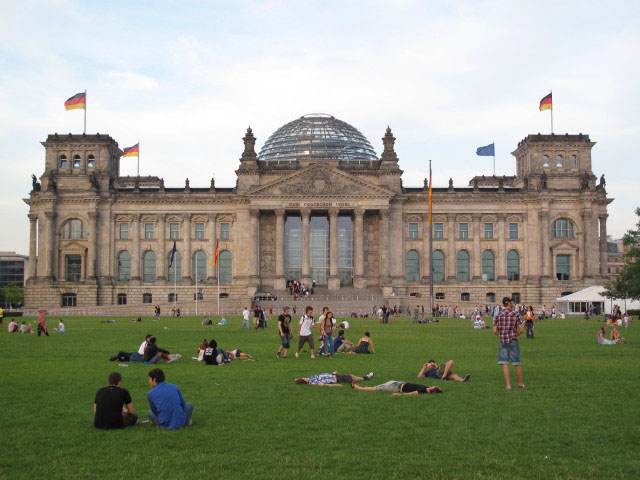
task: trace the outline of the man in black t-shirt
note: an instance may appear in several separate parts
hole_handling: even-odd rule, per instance
[[[122,387],[122,377],[120,373],[116,372],[112,372],[108,377],[108,386],[99,389],[96,394],[94,402],[94,427],[104,429],[116,429],[131,426],[136,424],[138,417],[135,413],[129,392]]]
[[[281,339],[281,344],[276,354],[276,358],[280,358],[280,353],[284,350],[283,358],[287,358],[287,353],[290,346],[291,332],[290,328],[291,318],[289,311],[289,307],[285,306],[283,309],[283,313],[279,315],[278,322],[278,328]]]

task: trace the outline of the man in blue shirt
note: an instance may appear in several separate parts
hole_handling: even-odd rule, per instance
[[[169,429],[177,429],[192,424],[191,417],[193,409],[192,403],[185,402],[180,390],[177,385],[164,382],[165,378],[163,370],[157,368],[150,371],[148,375],[149,385],[152,387],[148,394],[148,399],[151,409],[148,413],[149,418],[153,424]]]

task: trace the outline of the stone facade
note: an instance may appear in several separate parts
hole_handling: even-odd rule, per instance
[[[515,293],[527,304],[550,304],[563,293],[602,283],[607,274],[606,221],[608,200],[602,178],[598,185],[591,168],[592,143],[587,135],[528,135],[515,149],[516,177],[475,177],[467,187],[433,187],[433,239],[428,238],[427,187],[404,188],[390,128],[383,137],[384,151],[379,161],[356,164],[335,159],[303,160],[284,166],[262,164],[254,150],[255,138],[250,128],[246,133],[234,188],[218,188],[212,180],[209,188],[191,188],[188,179],[184,188],[165,188],[163,179],[119,177],[120,147],[107,135],[50,135],[45,142],[45,170],[28,198],[31,259],[25,297],[26,308],[72,306],[110,309],[124,302],[133,311],[148,303],[169,307],[173,301],[169,296],[177,291],[179,306],[193,310],[197,268],[202,274],[197,289],[209,311],[217,301],[218,279],[224,308],[232,309],[250,301],[257,289],[281,294],[285,286],[285,223],[292,214],[301,217],[301,281],[311,284],[310,217],[325,214],[329,224],[327,288],[331,291],[344,287],[344,278],[339,276],[337,223],[339,216],[349,215],[353,226],[353,289],[365,289],[385,297],[415,294],[428,298],[431,271],[437,267],[434,304],[477,305]],[[180,272],[169,279],[170,254],[175,243]],[[220,254],[218,266],[211,265],[217,244]],[[433,268],[429,251],[435,252]]]

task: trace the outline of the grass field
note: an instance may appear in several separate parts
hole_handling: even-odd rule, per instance
[[[548,320],[536,326],[536,340],[520,339],[526,389],[506,390],[497,359],[497,340],[490,330],[474,331],[467,320],[447,319],[437,324],[415,325],[408,319],[395,319],[392,325],[380,325],[372,319],[354,319],[346,337],[355,342],[366,329],[371,332],[378,354],[310,359],[307,351],[301,358],[276,359],[274,355],[279,342],[274,321],[263,331],[241,331],[238,317],[224,327],[203,327],[197,318],[145,318],[141,325],[120,319],[114,324],[78,317],[65,319],[68,333],[43,337],[6,333],[6,318],[0,333],[0,429],[2,433],[1,478],[195,478],[294,479],[317,478],[640,478],[640,354],[638,324],[621,331],[630,344],[617,346],[596,345],[596,321]],[[123,431],[100,431],[92,427],[92,405],[96,389],[105,385],[108,372],[120,370],[137,412],[146,419],[149,364],[132,364],[125,368],[107,360],[121,350],[135,351],[147,332],[157,335],[160,346],[185,356],[179,362],[163,366],[168,382],[177,383],[194,406],[193,427],[171,432],[143,424]],[[473,375],[469,383],[430,381],[444,388],[444,394],[397,397],[381,392],[357,392],[350,388],[327,388],[293,384],[294,377],[333,371],[362,375],[373,369],[376,375],[371,385],[390,380],[414,381],[422,364],[432,357],[438,362],[455,359],[457,373]],[[226,349],[239,348],[255,356],[255,361],[237,360],[223,367],[206,366],[191,359],[200,340],[214,338]]]

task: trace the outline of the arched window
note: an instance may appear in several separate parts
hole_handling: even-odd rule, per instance
[[[548,168],[550,165],[550,159],[548,155],[544,155],[543,158],[543,165],[542,163],[543,168]]]
[[[420,282],[420,260],[418,252],[415,250],[411,250],[406,253],[405,261],[406,279],[407,282]]]
[[[73,156],[73,168],[80,168],[81,166],[81,156],[78,154],[77,154]]]
[[[62,232],[62,237],[65,239],[80,239],[84,238],[83,225],[82,221],[78,219],[70,219],[63,225]]]
[[[219,282],[232,282],[232,255],[229,251],[225,250],[220,252],[218,257],[219,267]]]
[[[194,280],[196,277],[198,281],[205,281],[207,277],[206,276],[207,257],[205,251],[199,250],[194,253],[193,258],[192,272],[194,272]]]
[[[64,169],[66,169],[68,166],[67,159],[66,155],[63,154],[59,156],[59,168]]]
[[[117,281],[129,281],[131,277],[131,256],[128,251],[124,250],[118,254],[116,263],[117,269]]]
[[[179,251],[176,251],[172,262],[171,258],[173,252],[169,252],[167,257],[168,275],[168,281],[173,282],[181,280],[181,255]]]
[[[575,155],[571,155],[570,160],[570,168],[574,169],[577,168],[577,156]]]
[[[470,255],[466,250],[462,250],[457,253],[456,263],[457,271],[457,281],[470,281]]]
[[[89,154],[87,158],[87,167],[90,168],[95,168],[95,158],[93,154]]]
[[[152,282],[156,280],[156,254],[152,251],[146,251],[143,255],[143,281],[148,282]]]
[[[495,256],[493,252],[489,250],[485,250],[482,254],[482,277],[483,281],[495,281]]]
[[[574,227],[571,221],[566,218],[559,218],[552,223],[551,232],[551,236],[554,238],[574,238]]]
[[[440,282],[445,280],[445,258],[444,254],[441,250],[437,250],[433,252],[432,270],[433,268],[433,281],[437,281]]]
[[[507,279],[510,281],[520,281],[520,257],[519,253],[515,250],[510,250],[507,254]]]
[[[562,168],[563,166],[563,156],[561,155],[557,155],[556,160],[556,167],[558,168]]]

